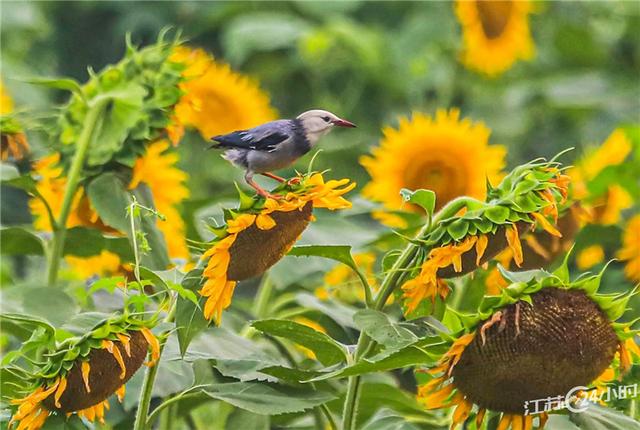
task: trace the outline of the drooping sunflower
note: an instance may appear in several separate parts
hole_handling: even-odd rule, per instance
[[[529,16],[532,12],[532,2],[525,0],[458,0],[455,4],[456,15],[462,27],[463,46],[461,58],[466,67],[493,77],[497,76],[512,67],[517,60],[528,60],[532,58],[535,50],[529,26]]]
[[[218,62],[210,55],[203,50],[181,46],[174,49],[171,60],[187,65],[183,73],[185,81],[179,85],[184,94],[175,108],[175,116],[178,122],[186,126],[195,127],[206,140],[216,135],[247,128],[275,119],[276,115],[270,104],[269,97],[259,87],[256,81],[235,72],[226,64]]]
[[[486,411],[502,413],[498,429],[529,430],[537,419],[539,428],[544,427],[549,411],[544,405],[545,399],[562,397],[575,387],[593,385],[604,374],[622,374],[628,371],[632,363],[640,361],[640,355],[629,323],[615,323],[624,313],[626,304],[633,293],[613,296],[597,294],[602,273],[571,282],[560,273],[566,273],[566,262],[557,274],[538,271],[527,280],[512,278],[513,283],[498,296],[485,296],[476,315],[461,315],[448,310],[447,319],[456,330],[456,335],[445,337],[450,349],[439,358],[436,365],[425,371],[433,378],[418,388],[418,398],[428,409],[435,409],[454,406],[452,429],[469,419],[475,418],[477,428],[481,427]]]
[[[554,236],[562,236],[556,227],[558,208],[566,204],[568,185],[567,178],[554,162],[533,162],[516,168],[495,188],[489,190],[486,202],[476,202],[473,209],[443,221],[424,238],[425,242],[434,244],[423,251],[417,261],[421,269],[401,286],[407,314],[413,312],[423,300],[430,299],[433,303],[438,295],[443,299],[449,294],[449,287],[445,279],[469,273],[490,260],[506,249],[518,267],[522,266],[524,261],[523,247],[520,238],[537,227]]]
[[[622,261],[626,262],[625,271],[626,277],[636,282],[640,281],[640,215],[636,215],[629,220],[623,234],[623,245],[617,255]]]
[[[67,339],[48,352],[49,359],[43,367],[28,371],[16,366],[6,369],[21,378],[23,397],[13,398],[10,403],[17,406],[9,424],[18,423],[18,429],[37,430],[41,428],[49,416],[64,414],[68,416],[74,413],[90,421],[97,420],[104,424],[105,410],[110,408],[108,398],[115,393],[122,402],[125,392],[125,384],[143,364],[149,350],[151,360],[146,364],[153,367],[159,358],[159,341],[148,328],[152,321],[144,321],[122,315],[109,318],[99,324],[88,333],[83,333]]]
[[[225,212],[226,220],[224,225],[213,230],[218,235],[201,257],[207,262],[203,274],[205,281],[200,294],[206,298],[204,314],[207,319],[212,319],[219,325],[223,310],[229,306],[237,282],[262,274],[285,255],[314,218],[312,212],[313,208],[325,208],[332,210],[349,208],[352,204],[342,197],[356,186],[347,179],[325,181],[321,173],[311,173],[299,177],[298,183],[281,185],[271,193],[281,197],[279,200],[259,197],[256,201],[245,195],[241,197],[241,205],[239,209]]]
[[[401,118],[398,130],[388,126],[383,130],[384,136],[379,147],[374,149],[371,155],[363,156],[360,161],[373,179],[363,188],[363,195],[375,201],[381,202],[387,210],[394,211],[402,208],[403,202],[399,192],[402,188],[415,189],[429,189],[435,191],[437,198],[437,209],[453,199],[462,195],[483,199],[486,194],[486,178],[495,183],[501,178],[506,150],[502,145],[488,145],[490,131],[482,122],[472,122],[469,118],[461,119],[459,109],[437,111],[435,118],[419,113],[414,113],[411,119]],[[409,206],[405,208],[412,210],[418,210]]]

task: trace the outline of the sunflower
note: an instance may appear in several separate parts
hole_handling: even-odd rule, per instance
[[[629,324],[613,323],[624,314],[625,306],[632,294],[613,297],[597,293],[602,273],[573,283],[558,276],[541,272],[526,281],[511,279],[514,283],[497,296],[486,296],[476,315],[461,315],[452,312],[446,318],[461,329],[452,337],[447,338],[448,350],[440,356],[436,365],[426,370],[433,378],[418,388],[418,398],[428,409],[435,409],[454,406],[452,430],[472,416],[475,404],[475,423],[480,429],[487,409],[502,414],[498,429],[530,430],[537,416],[539,429],[544,427],[549,411],[538,404],[548,398],[562,396],[574,387],[591,385],[603,374],[613,375],[626,373],[633,362],[640,360]]]
[[[165,216],[165,220],[158,220],[158,228],[163,233],[171,259],[186,261],[190,258],[185,239],[185,225],[176,207],[187,198],[189,193],[184,183],[188,176],[176,167],[178,157],[176,153],[167,151],[170,145],[165,139],[148,144],[144,155],[136,159],[132,172],[132,178],[129,184],[129,189],[134,189],[142,183],[146,184],[151,191],[156,209]],[[48,203],[54,218],[60,212],[67,181],[59,162],[59,154],[55,153],[42,159],[35,163],[34,169],[39,178],[36,185],[37,190]],[[93,208],[84,188],[80,187],[73,199],[71,209],[67,223],[67,228],[81,226],[95,228],[110,234],[122,234],[103,223],[98,214]],[[108,253],[95,257],[95,266],[88,267],[89,262],[84,259],[71,257],[66,260],[83,274],[88,269],[94,274],[103,275],[116,265],[114,254]],[[40,198],[32,198],[29,203],[31,211],[34,215],[34,225],[37,230],[44,231],[52,230],[46,207]],[[106,271],[96,271],[102,266]]]
[[[440,110],[436,113],[435,119],[420,113],[414,113],[411,119],[401,118],[398,130],[387,126],[383,131],[384,136],[379,147],[374,149],[371,155],[362,157],[360,161],[373,179],[363,189],[363,196],[382,203],[386,209],[393,211],[401,208],[403,201],[399,193],[402,188],[414,190],[423,188],[433,190],[437,197],[436,210],[458,196],[468,196],[482,199],[486,196],[485,179],[496,182],[502,177],[501,171],[504,166],[505,147],[497,145],[488,145],[490,130],[482,123],[460,118],[459,110],[451,109],[450,111]],[[410,210],[418,210],[412,206]]]
[[[623,237],[623,246],[618,253],[617,257],[626,262],[625,273],[628,278],[639,283],[640,279],[640,215],[636,215],[629,220],[625,229]]]
[[[495,188],[490,189],[485,203],[477,201],[474,209],[442,221],[423,238],[430,245],[421,250],[422,254],[415,262],[420,265],[420,271],[401,286],[407,314],[414,312],[423,300],[430,298],[433,304],[438,296],[444,300],[450,291],[445,279],[459,276],[472,272],[505,250],[509,251],[509,261],[513,260],[519,268],[524,262],[523,246],[520,238],[536,227],[553,236],[562,236],[556,227],[558,207],[565,204],[569,184],[566,176],[558,168],[555,162],[529,163],[529,164],[517,167]]]
[[[29,387],[25,396],[11,400],[11,404],[18,406],[9,423],[9,427],[18,422],[18,429],[31,430],[39,430],[51,414],[64,414],[68,416],[74,413],[90,421],[97,420],[104,424],[104,412],[110,408],[108,398],[115,393],[122,403],[125,392],[125,384],[142,365],[149,350],[151,358],[147,365],[152,366],[156,364],[159,358],[159,341],[141,321],[134,322],[126,317],[118,317],[96,328],[88,334],[67,340],[63,347],[49,355],[51,358],[45,368],[39,370],[30,378]]]
[[[34,165],[34,170],[37,178],[36,189],[49,206],[52,216],[57,217],[62,208],[63,197],[67,183],[67,179],[63,174],[63,169],[59,162],[61,154],[55,153],[38,160]],[[96,228],[106,232],[114,232],[114,230],[104,224],[100,219],[97,213],[93,208],[83,188],[79,188],[72,201],[70,214],[67,220],[67,228],[82,226]],[[34,227],[40,231],[53,231],[48,214],[48,209],[40,198],[32,198],[29,203],[30,209],[34,217]]]
[[[532,2],[525,0],[516,1],[512,0],[478,0],[474,1],[458,0],[455,5],[455,12],[462,27],[463,41],[462,62],[469,68],[493,77],[497,76],[512,67],[517,60],[528,60],[534,56],[534,45],[529,27],[529,15],[532,11]]]
[[[633,199],[627,190],[616,183],[611,183],[606,187],[605,192],[599,195],[593,195],[589,190],[588,186],[605,168],[622,164],[632,151],[632,145],[631,141],[624,131],[616,128],[600,147],[588,149],[584,156],[576,162],[576,166],[567,172],[572,179],[573,187],[573,195],[575,199],[585,201],[590,213],[590,222],[607,225],[617,223],[620,219],[620,213],[625,209],[629,208],[633,203]]]
[[[162,140],[153,143],[148,146],[144,155],[136,160],[134,167],[129,189],[133,189],[142,183],[146,184],[152,192],[154,204],[157,210],[164,215],[165,220],[158,220],[158,227],[163,234],[167,244],[169,256],[174,259],[189,260],[189,254],[185,240],[185,224],[176,207],[189,197],[189,191],[185,184],[188,175],[177,167],[178,153],[167,151],[170,145],[168,141]]]
[[[226,211],[228,217],[224,226],[215,230],[219,236],[203,254],[202,259],[207,261],[203,274],[205,281],[200,294],[206,298],[204,314],[207,319],[213,319],[219,325],[223,310],[229,306],[237,282],[262,274],[286,254],[313,219],[312,208],[324,208],[335,210],[352,207],[350,203],[342,196],[354,188],[356,183],[349,184],[349,179],[325,181],[321,173],[313,173],[299,177],[299,183],[294,185],[283,184],[274,191],[281,199],[263,199],[253,200],[236,211]],[[241,200],[245,200],[250,197],[245,195]]]
[[[23,158],[25,154],[29,152],[29,145],[27,141],[27,138],[21,125],[16,119],[11,116],[2,115],[4,116],[0,116],[0,159],[7,160],[10,156],[17,160],[19,160]]]
[[[0,78],[0,115],[5,115],[11,113],[13,110],[13,101],[6,90],[5,86],[2,80]]]
[[[327,272],[324,277],[325,286],[317,288],[315,292],[316,296],[323,300],[327,300],[331,297],[335,297],[347,302],[362,302],[364,295],[359,279],[352,269],[342,263]],[[376,255],[371,252],[364,252],[353,255],[353,259],[357,266],[363,271],[369,285],[373,291],[377,291],[378,287],[377,281],[375,275],[375,269]]]
[[[226,64],[220,63],[202,49],[195,49],[181,46],[174,49],[171,60],[187,65],[182,73],[186,80],[179,85],[184,94],[175,108],[175,118],[177,123],[196,128],[207,141],[213,136],[251,127],[275,119],[276,115],[270,104],[269,97],[262,91],[254,80],[235,72]]]
[[[100,254],[89,257],[66,256],[65,260],[69,266],[73,269],[74,274],[78,276],[82,279],[88,279],[97,276],[112,276],[123,272],[120,258],[117,254],[104,250],[102,250]]]

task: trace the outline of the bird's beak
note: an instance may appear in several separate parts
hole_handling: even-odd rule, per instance
[[[335,125],[335,126],[353,128],[356,128],[356,125],[346,120],[341,119],[337,119],[331,122]]]

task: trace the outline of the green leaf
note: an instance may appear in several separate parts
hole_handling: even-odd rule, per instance
[[[176,304],[176,310],[175,321],[180,352],[183,357],[186,354],[187,348],[196,335],[203,331],[209,325],[209,321],[204,317],[203,311],[205,299],[201,297],[198,303],[196,304],[189,300],[179,298]],[[182,281],[183,288],[196,294],[203,284],[202,269],[194,269],[186,274]]]
[[[44,255],[44,245],[41,239],[34,234],[22,228],[16,227],[0,228],[0,250],[2,255]]]
[[[493,205],[495,206],[489,206],[484,213],[485,217],[494,223],[499,224],[504,224],[508,217],[510,212],[508,208],[503,206]]]
[[[124,182],[114,173],[109,172],[101,175],[91,181],[87,187],[87,192],[92,205],[104,223],[122,232],[130,232],[130,222],[126,218],[126,209],[131,204],[132,200],[130,193],[126,190]]]
[[[310,327],[288,320],[267,319],[258,321],[252,323],[253,327],[267,334],[288,339],[313,351],[320,362],[326,366],[334,365],[346,361],[347,357],[345,348],[340,344],[329,336]]]
[[[166,290],[170,290],[174,291],[183,299],[189,300],[196,305],[198,304],[198,297],[194,292],[183,287],[180,283],[185,275],[175,268],[163,271],[154,271],[144,267],[140,267],[141,278],[149,280],[155,285]]]
[[[295,256],[301,256],[308,257],[313,256],[326,258],[341,262],[352,268],[357,268],[356,264],[351,255],[351,246],[341,245],[309,245],[307,246],[298,246],[294,247],[289,251],[288,255]]]
[[[334,394],[312,389],[302,389],[267,383],[245,382],[235,382],[237,383],[219,384],[212,385],[203,390],[206,394],[215,399],[221,400],[239,408],[261,415],[276,415],[287,413],[301,412],[323,404],[335,398]]]
[[[376,357],[364,359],[353,365],[331,372],[323,374],[306,382],[310,382],[352,376],[375,372],[384,372],[396,369],[423,364],[428,365],[434,364],[448,348],[448,344],[444,342],[439,338],[429,337],[407,346],[389,355],[382,355],[383,358],[376,360]]]
[[[19,177],[20,173],[16,167],[8,163],[0,162],[0,181],[7,181],[15,179]]]
[[[434,191],[423,189],[419,189],[414,191],[404,188],[399,191],[404,201],[414,204],[419,206],[425,210],[428,215],[433,215],[435,209],[436,201],[436,195]]]
[[[458,241],[465,237],[469,229],[469,221],[463,220],[464,219],[459,219],[454,221],[447,227],[447,231],[452,238],[456,241]]]
[[[65,90],[78,94],[80,97],[84,98],[81,86],[76,80],[69,78],[47,77],[34,77],[30,78],[20,79],[23,81],[29,83],[43,86],[56,89]]]
[[[416,424],[414,424],[407,420],[407,417],[398,414],[394,414],[393,411],[386,409],[381,409],[368,421],[364,425],[360,430],[419,430],[423,427],[420,427]]]
[[[95,102],[100,98],[108,98],[112,100],[103,115],[103,119],[97,131],[93,135],[90,149],[87,159],[88,166],[100,166],[106,164],[122,147],[130,131],[136,123],[144,118],[143,102],[146,92],[145,87],[133,82],[128,82],[127,84],[105,93],[102,93],[91,102]]]
[[[366,333],[371,338],[388,349],[399,349],[417,341],[419,339],[411,331],[396,322],[392,322],[386,314],[372,309],[364,309],[359,311],[354,315],[354,319],[356,326]]]
[[[640,430],[640,422],[614,409],[594,404],[590,404],[586,411],[570,414],[570,420],[582,429],[597,430],[621,429],[630,430]],[[612,389],[616,389],[614,386]]]

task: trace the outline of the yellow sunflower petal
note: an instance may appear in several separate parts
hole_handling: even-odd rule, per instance
[[[518,229],[516,225],[512,225],[506,228],[505,233],[508,245],[512,252],[514,261],[519,268],[523,261],[523,253],[521,243],[519,238]]]
[[[65,377],[61,377],[57,388],[54,395],[54,404],[57,408],[61,408],[61,404],[59,402],[60,397],[61,397],[65,390],[67,385],[67,380]]]
[[[558,237],[562,237],[562,234],[547,220],[545,216],[539,213],[535,212],[531,214],[540,225],[543,229],[552,235]]]
[[[84,382],[85,388],[88,394],[89,392],[90,394],[91,390],[89,383],[90,367],[90,363],[87,361],[83,361],[81,365],[81,372],[82,378]]]

